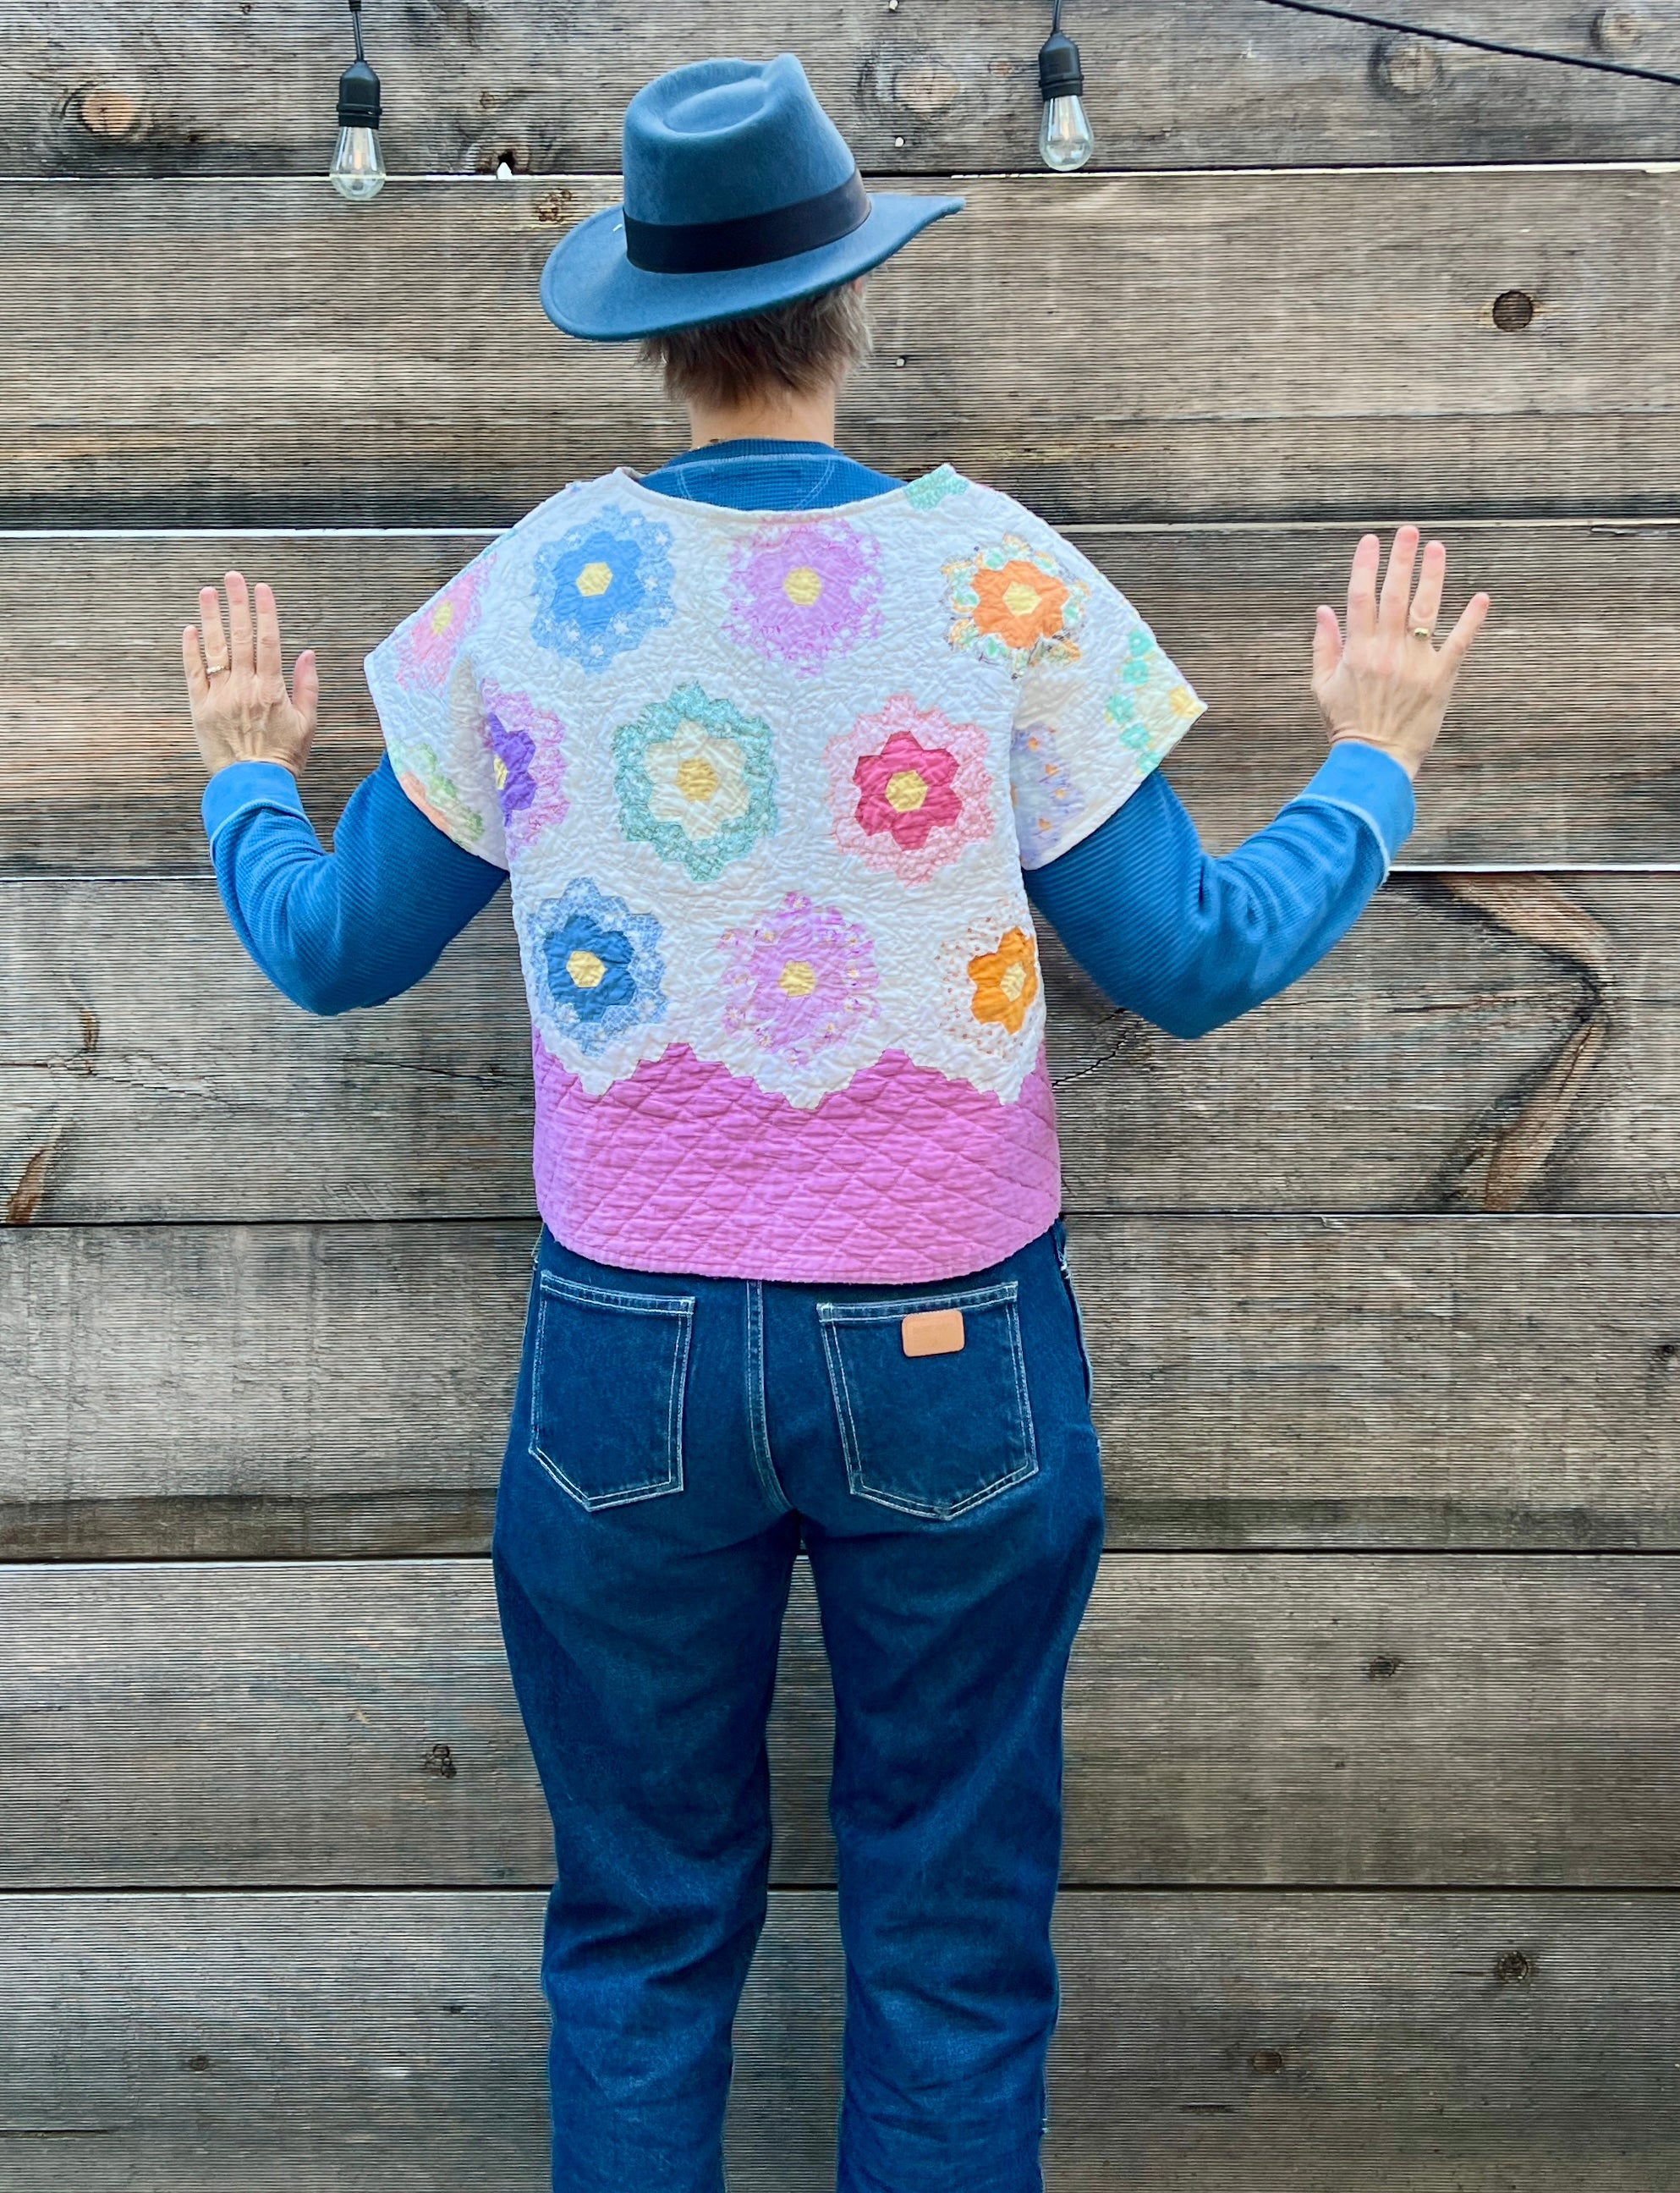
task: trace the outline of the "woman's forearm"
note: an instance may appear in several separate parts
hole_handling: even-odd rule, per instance
[[[1340,745],[1301,798],[1227,857],[1215,860],[1203,850],[1192,820],[1158,772],[1095,833],[1026,878],[1029,894],[1073,957],[1110,999],[1178,1036],[1197,1037],[1250,1010],[1289,985],[1332,948],[1364,908],[1413,824],[1411,783],[1401,764],[1367,747]]]
[[[329,1015],[384,1002],[416,984],[506,879],[506,872],[464,851],[419,812],[400,787],[386,759],[350,796],[328,854],[304,812],[294,780],[276,764],[238,763],[212,777],[204,797],[204,817],[221,897],[233,926],[255,964],[287,997],[309,1011]]]

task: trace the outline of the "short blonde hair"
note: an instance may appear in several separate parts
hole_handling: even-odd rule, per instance
[[[869,355],[873,342],[860,281],[852,281],[757,314],[711,324],[683,328],[643,339],[640,349],[643,361],[660,372],[668,394],[676,400],[725,407],[780,392],[804,395],[841,382],[851,369]]]

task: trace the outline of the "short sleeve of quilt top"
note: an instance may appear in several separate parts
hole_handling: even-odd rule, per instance
[[[488,862],[506,868],[502,789],[506,782],[510,759],[500,748],[517,737],[518,725],[504,725],[494,714],[494,692],[479,669],[487,638],[494,631],[498,541],[484,551],[411,615],[365,658],[364,669],[393,770],[409,799],[455,844]]]
[[[996,568],[975,573],[976,615],[1003,631],[1022,650],[1012,742],[1011,784],[1021,864],[1026,870],[1043,867],[1093,833],[1132,796],[1206,708],[1128,598],[1071,543],[1024,511],[1020,535],[996,551]]]

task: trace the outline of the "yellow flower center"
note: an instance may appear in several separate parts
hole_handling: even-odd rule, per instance
[[[576,590],[583,596],[589,598],[598,598],[605,593],[612,582],[613,572],[608,562],[597,560],[586,564],[579,573],[575,581]]]
[[[439,603],[433,609],[430,621],[431,632],[435,635],[440,635],[447,630],[453,621],[454,604],[446,600]]]
[[[1026,986],[1027,976],[1026,968],[1020,962],[1014,962],[1006,968],[999,979],[999,988],[1005,999],[1012,1004],[1019,999]]]
[[[820,574],[811,567],[801,566],[790,570],[783,581],[783,593],[795,606],[808,607],[814,605],[823,592],[823,581]]]
[[[589,991],[598,986],[607,972],[606,964],[597,954],[580,948],[569,953],[566,964],[566,971],[574,986]]]
[[[1003,604],[1012,617],[1025,618],[1038,608],[1040,598],[1038,592],[1023,580],[1012,581],[1001,596]]]
[[[778,979],[778,986],[785,994],[791,998],[802,998],[812,995],[817,986],[816,972],[808,961],[795,959],[784,964]]]
[[[495,786],[498,791],[505,790],[508,781],[508,772],[505,761],[498,755],[493,758],[493,771]]]
[[[711,762],[700,756],[691,756],[680,762],[675,773],[676,787],[685,799],[696,803],[709,801],[716,793],[719,785],[717,772]]]
[[[889,804],[897,812],[903,814],[917,811],[924,804],[928,793],[928,785],[920,773],[913,770],[903,770],[894,772],[889,779],[885,789],[885,797]]]

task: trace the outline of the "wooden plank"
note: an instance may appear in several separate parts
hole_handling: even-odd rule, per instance
[[[1680,2164],[1672,2067],[1680,2043],[1672,1973],[1680,1943],[1675,1897],[1097,1895],[1064,1898],[1056,1923],[1063,2004],[1050,2074],[1049,2193],[1111,2193],[1117,2175],[1151,2193],[1348,2193],[1380,2156],[1384,2193],[1667,2193]],[[10,1897],[0,1904],[0,2122],[9,2193],[329,2193],[397,2184],[428,2193],[504,2193],[546,2183],[545,2022],[534,1983],[542,1898],[516,1892],[491,1894]],[[742,2193],[822,2193],[831,2185],[842,1973],[829,1896],[777,1894],[738,2024],[729,2183]]]
[[[1666,159],[1673,149],[1667,97],[1660,87],[1522,63],[1215,0],[1082,0],[1077,17],[1100,161],[1118,167],[1631,157]],[[135,5],[133,0],[56,0],[49,12],[11,0],[0,11],[7,70],[0,83],[0,165],[12,174],[126,176],[319,171],[330,152],[332,85],[347,55],[343,22],[314,0],[258,0],[246,7]],[[385,85],[386,158],[403,172],[615,167],[623,104],[659,70],[710,54],[719,41],[715,20],[683,5],[600,6],[566,18],[562,35],[536,0],[493,0],[466,12],[439,7],[370,11],[367,39]],[[973,172],[1030,165],[1039,116],[1035,60],[1043,23],[1009,0],[974,0],[960,10],[860,0],[799,6],[791,0],[739,0],[729,18],[729,50],[759,55],[796,46],[825,101],[867,166],[917,175],[951,168]],[[1650,67],[1680,69],[1680,20],[1668,0],[1620,11],[1629,28],[1595,40],[1587,13],[1564,0],[1458,0],[1444,16],[1453,27],[1573,54],[1614,54]]]
[[[533,1224],[516,1221],[463,1225],[16,1228],[0,1234],[0,1556],[15,1559],[391,1555],[486,1550],[529,1282]]]
[[[1054,520],[1521,516],[1672,513],[1679,463],[1680,174],[1655,168],[1400,171],[1381,183],[1382,223],[1363,249],[1377,186],[1357,171],[977,180],[964,218],[940,223],[877,278],[877,353],[849,398],[844,425],[860,455],[900,473],[944,459],[1023,495]],[[12,424],[0,524],[501,524],[581,472],[648,461],[674,445],[675,420],[655,386],[614,346],[567,344],[540,316],[536,284],[546,254],[568,222],[612,198],[608,180],[394,183],[372,207],[350,208],[311,180],[9,185],[0,190],[0,399]],[[1504,332],[1492,306],[1510,291],[1533,300],[1531,324]],[[217,341],[181,353],[213,294]]]
[[[1051,1069],[1059,1085],[1066,1203],[1072,1211],[1674,1210],[1680,1190],[1680,1021],[1671,973],[1680,916],[1680,877],[1406,879],[1390,887],[1331,960],[1257,1015],[1194,1045],[1116,1013],[1047,946]],[[209,883],[36,879],[0,882],[0,1205],[14,1222],[523,1216],[530,1211],[529,1024],[505,900],[492,907],[417,989],[386,1008],[323,1022],[300,1015],[246,962]]]
[[[484,546],[484,535],[0,539],[0,867],[14,872],[203,873],[200,775],[186,724],[177,639],[201,585],[233,563],[276,586],[292,651],[309,643],[323,657],[323,729],[306,791],[324,830],[380,748],[360,665],[369,647]],[[1677,846],[1674,787],[1680,733],[1668,696],[1680,684],[1680,525],[1451,524],[1455,590],[1486,584],[1498,614],[1465,677],[1446,741],[1421,782],[1419,830],[1403,856],[1412,864],[1669,862]],[[1344,592],[1352,535],[1337,526],[1087,530],[1079,543],[1134,600],[1210,704],[1210,714],[1174,757],[1169,772],[1214,845],[1232,844],[1300,789],[1323,758],[1322,733],[1304,682],[1313,604]]]
[[[1108,1554],[1076,1650],[1067,1698],[1067,1818],[1063,1876],[1070,1884],[1656,1887],[1671,1883],[1680,1764],[1671,1737],[1680,1618],[1680,1564],[1670,1557]],[[428,1562],[0,1568],[0,1633],[19,1640],[0,1709],[9,1794],[0,1826],[0,1887],[537,1885],[551,1877],[548,1827],[504,1668],[488,1563]],[[809,1886],[833,1879],[826,1816],[830,1694],[808,1574],[799,1571],[773,1725],[777,1880]]]
[[[1680,1545],[1680,1444],[1671,1385],[1680,1358],[1680,1284],[1673,1221],[1545,1217],[1283,1220],[1129,1217],[1072,1221],[1070,1246],[1096,1372],[1095,1416],[1106,1453],[1109,1543],[1115,1546],[1242,1544],[1653,1549]]]
[[[1680,1549],[1680,1461],[1673,1394],[1680,1305],[1673,1219],[1253,1219],[1075,1217],[1070,1241],[1094,1366],[1113,1548],[1231,1545]],[[487,1547],[529,1275],[529,1222],[382,1225],[13,1228],[0,1236],[0,1558],[55,1560],[478,1554]]]

